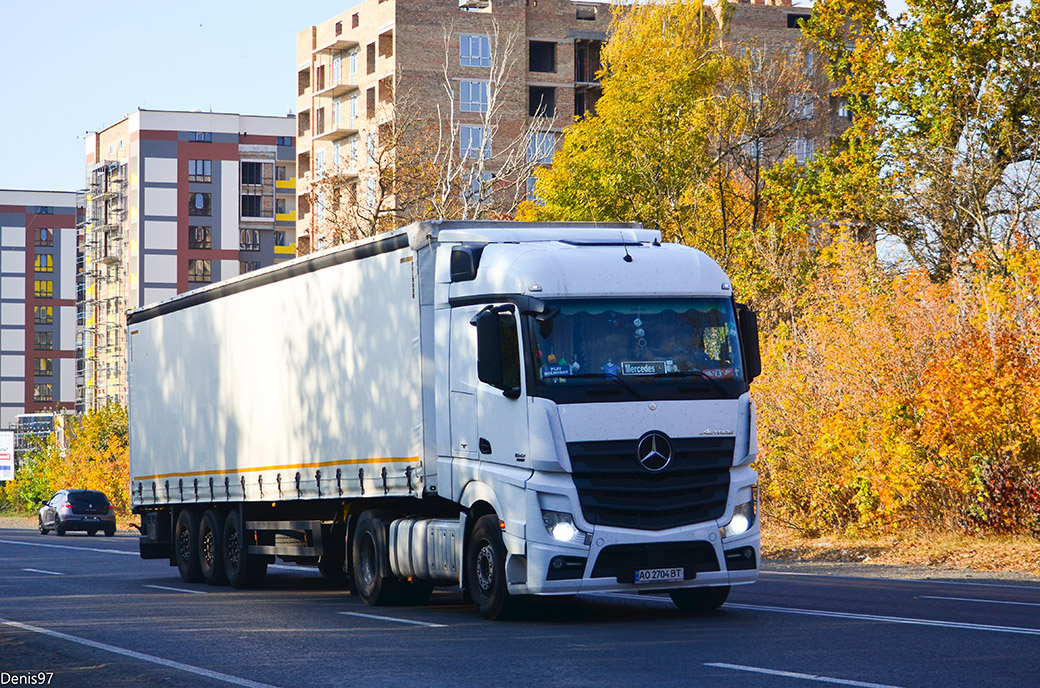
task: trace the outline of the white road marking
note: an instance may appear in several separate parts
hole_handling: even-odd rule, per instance
[[[65,575],[64,573],[30,568],[22,568],[23,571],[52,575],[58,576]]]
[[[34,547],[53,548],[60,549],[86,551],[125,555],[139,556],[139,552],[135,551],[127,551],[86,547],[81,547],[66,545],[62,545],[43,543],[4,540],[0,540],[0,544],[7,544],[22,545]]]
[[[144,584],[143,587],[152,588],[162,590],[184,593],[197,594],[209,594],[204,591],[185,589],[156,585]]]
[[[86,646],[119,655],[182,671],[246,688],[275,688],[274,686],[166,659],[159,657],[50,630],[0,618],[0,623],[9,626]]]
[[[363,618],[382,620],[406,624],[437,628],[448,627],[444,624],[441,624],[414,620],[385,616],[355,612],[338,612],[342,615],[353,616]]]
[[[809,616],[913,625],[969,630],[996,632],[1026,635],[1040,635],[1040,629],[1001,626],[898,617],[815,610],[769,606],[727,603],[726,608],[782,613]]]
[[[930,599],[981,603],[998,604],[1024,606],[1040,607],[1040,603],[1024,602],[995,600],[972,598],[964,598],[940,596],[923,596],[918,596],[919,599]]]
[[[1016,589],[1031,588],[1036,586],[1026,582],[1019,584],[985,583],[945,579],[911,578],[904,579],[861,576],[851,576],[831,574],[782,571],[761,571],[759,576],[764,577],[776,576],[829,578],[830,579],[859,580],[875,582],[886,581],[902,583],[951,585]]]
[[[723,663],[706,663],[705,666],[777,676],[839,685],[852,686],[859,688],[900,688],[892,685],[835,678],[817,675],[761,668],[748,666]]]

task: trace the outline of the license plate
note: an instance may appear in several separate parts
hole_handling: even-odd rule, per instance
[[[680,582],[684,580],[684,568],[663,568],[659,569],[653,569],[635,570],[634,582],[638,584],[643,583],[670,582]]]
[[[99,520],[98,517],[94,516],[89,516],[84,519],[84,520],[88,521],[95,522]]]

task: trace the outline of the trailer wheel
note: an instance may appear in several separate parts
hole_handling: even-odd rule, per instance
[[[720,586],[716,587],[710,587],[673,590],[669,594],[673,602],[683,613],[692,614],[702,614],[717,610],[725,603],[730,592],[730,586]]]
[[[239,510],[232,510],[228,515],[224,523],[222,544],[224,568],[230,585],[235,588],[240,589],[257,587],[262,584],[267,572],[267,562],[261,556],[248,553],[248,543]]]
[[[180,510],[176,523],[174,535],[174,551],[175,559],[182,581],[189,583],[196,583],[202,581],[202,573],[199,561],[199,548],[198,544],[199,520],[197,513],[191,509]]]
[[[200,524],[198,541],[200,570],[203,578],[209,585],[216,586],[225,585],[227,581],[223,559],[222,534],[223,520],[215,510],[209,509],[204,514]]]
[[[392,513],[375,510],[369,510],[362,513],[359,518],[353,538],[352,557],[352,566],[353,576],[359,595],[364,603],[371,606],[393,605],[402,602],[403,586],[390,572],[388,553],[388,523],[393,517]]]
[[[506,550],[503,541],[498,517],[492,513],[478,519],[471,532],[466,560],[466,569],[467,587],[475,605],[482,616],[487,619],[505,619],[514,615],[518,608],[519,598],[508,593],[505,575]]]

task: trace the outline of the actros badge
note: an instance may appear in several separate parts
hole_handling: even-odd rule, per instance
[[[672,459],[672,448],[669,438],[661,432],[651,431],[642,436],[637,445],[636,455],[642,467],[651,472],[658,472],[664,470],[670,463]]]

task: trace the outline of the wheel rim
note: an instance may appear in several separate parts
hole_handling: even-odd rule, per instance
[[[233,528],[229,528],[226,537],[226,567],[232,571],[237,571],[239,564],[239,536],[237,530]]]
[[[190,543],[190,533],[183,527],[178,530],[177,540],[178,550],[178,557],[183,562],[188,562],[190,559],[191,550]]]
[[[478,546],[478,551],[476,559],[476,577],[479,589],[484,595],[490,595],[495,583],[495,553],[491,543],[486,540],[482,540]]]
[[[374,583],[376,578],[375,561],[375,543],[370,533],[363,533],[360,544],[360,576],[365,586],[370,586]]]
[[[213,531],[207,528],[204,532],[200,546],[203,564],[208,569],[213,568],[214,556],[214,542]]]

